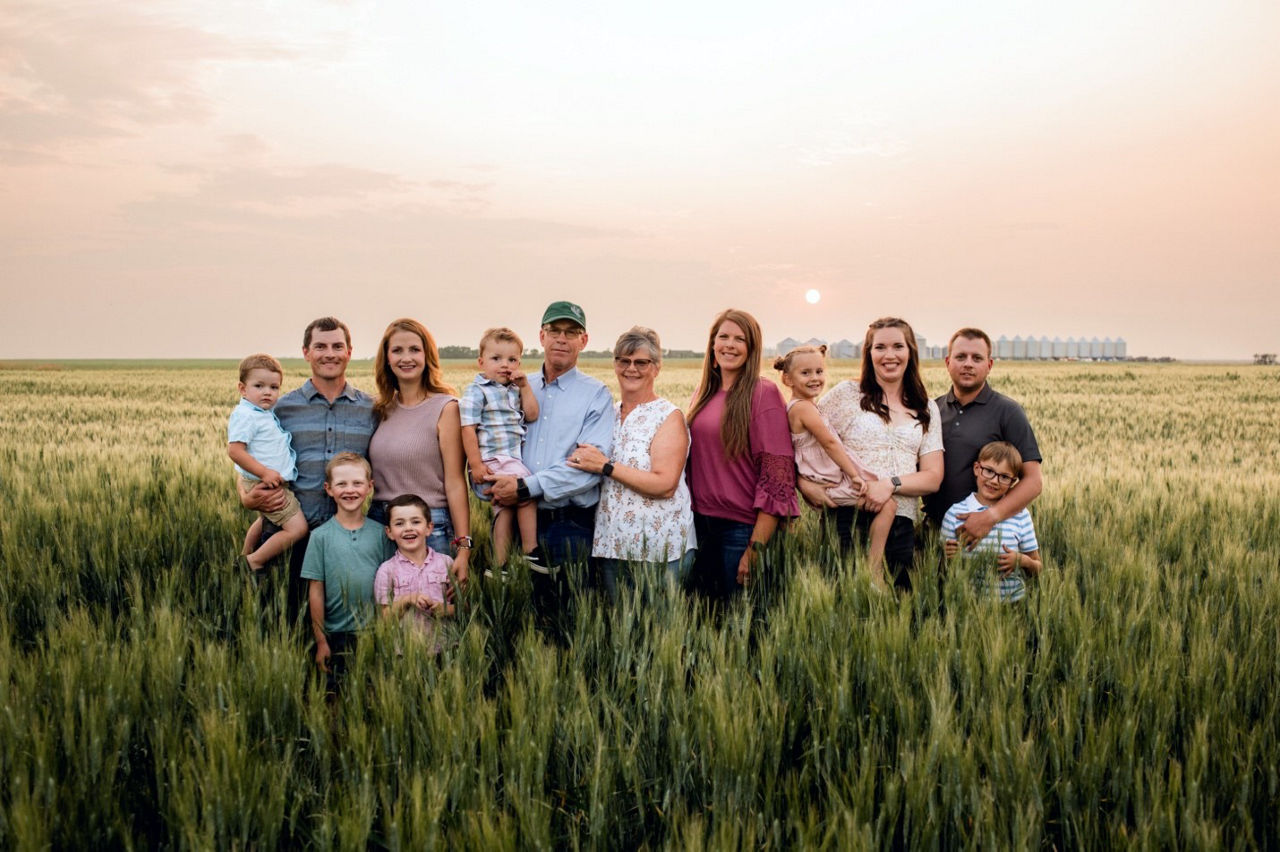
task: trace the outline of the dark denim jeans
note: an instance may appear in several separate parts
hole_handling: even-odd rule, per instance
[[[891,577],[896,587],[911,590],[910,572],[913,567],[915,544],[915,530],[913,522],[908,518],[901,516],[894,517],[886,544],[885,557],[887,577]],[[864,546],[869,539],[869,528],[874,517],[873,513],[858,510],[853,507],[838,507],[825,510],[824,524],[834,519],[841,552],[848,553],[853,547],[855,529],[858,534],[858,542]]]
[[[742,556],[748,548],[754,525],[733,520],[703,515],[695,513],[695,527],[698,545],[697,555],[691,574],[691,582],[696,589],[715,598],[728,598],[743,589],[737,582],[737,569]]]
[[[636,575],[644,575],[654,582],[665,578],[661,576],[666,574],[678,589],[683,585],[695,560],[697,551],[689,550],[680,558],[665,562],[638,562],[609,558],[599,558],[600,575],[606,591],[611,601],[617,602],[619,581],[628,588],[634,587]]]

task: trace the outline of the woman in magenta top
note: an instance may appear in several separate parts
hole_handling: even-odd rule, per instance
[[[699,550],[693,573],[695,583],[717,596],[725,598],[747,582],[753,569],[759,565],[759,554],[784,519],[798,515],[794,459],[783,398],[774,383],[760,377],[762,334],[758,322],[747,312],[729,309],[718,315],[712,325],[701,378],[689,415],[691,439],[688,473]]]
[[[375,377],[378,393],[373,410],[378,423],[368,449],[375,489],[370,518],[386,524],[386,503],[405,494],[416,494],[430,506],[433,529],[427,545],[446,556],[454,555],[454,571],[459,583],[467,581],[470,550],[468,486],[462,442],[459,408],[454,389],[444,382],[436,343],[426,328],[416,320],[404,318],[393,321],[384,333],[375,358]]]

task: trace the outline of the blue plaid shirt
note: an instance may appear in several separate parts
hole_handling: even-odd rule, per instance
[[[520,460],[522,443],[526,430],[520,399],[520,389],[513,384],[504,385],[477,373],[476,378],[464,391],[459,403],[461,426],[475,426],[481,457],[506,456]]]
[[[284,395],[273,409],[284,429],[290,433],[297,466],[297,478],[291,485],[312,530],[335,514],[334,502],[323,490],[326,464],[339,452],[350,451],[367,458],[369,442],[376,426],[372,397],[347,383],[331,404],[308,379],[301,387]]]

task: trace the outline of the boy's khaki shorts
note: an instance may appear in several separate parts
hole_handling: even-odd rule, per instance
[[[277,526],[281,527],[300,511],[300,505],[291,489],[285,488],[286,503],[280,510],[273,512],[262,512],[261,514]],[[242,492],[247,492],[258,484],[260,480],[242,475],[240,484]]]

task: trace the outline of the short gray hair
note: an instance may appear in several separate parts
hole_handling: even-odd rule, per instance
[[[662,349],[658,334],[653,329],[637,325],[625,332],[618,338],[613,351],[615,357],[627,355],[641,348],[647,348],[653,360],[657,363],[661,363],[662,357]]]

